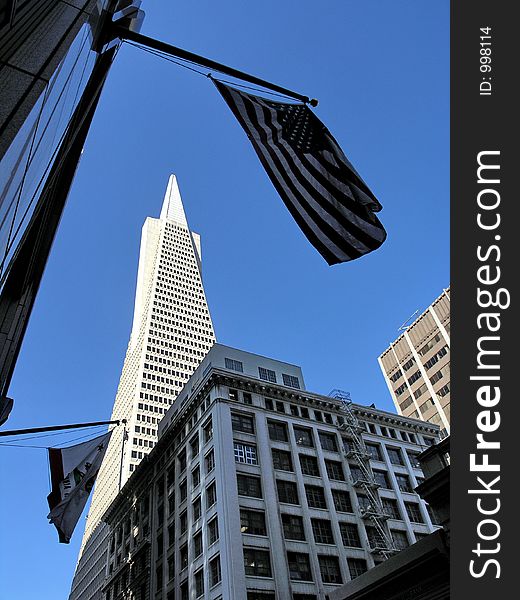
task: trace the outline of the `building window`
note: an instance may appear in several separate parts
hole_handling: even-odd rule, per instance
[[[283,402],[277,401],[276,402],[276,411],[278,412],[285,413],[285,406]]]
[[[275,594],[274,592],[266,591],[259,591],[253,590],[255,591],[248,591],[247,594],[247,600],[275,600]]]
[[[399,368],[393,375],[388,378],[394,383],[402,376],[402,372]]]
[[[241,528],[241,532],[244,533],[253,535],[266,536],[267,534],[264,512],[254,510],[242,509],[240,510]]]
[[[258,477],[242,474],[237,474],[237,480],[238,494],[244,496],[259,498],[262,498],[261,479]]]
[[[180,533],[182,534],[186,532],[187,530],[187,512],[186,510],[182,512],[179,518],[179,523]]]
[[[351,579],[354,579],[367,571],[367,564],[366,560],[357,558],[348,557],[347,560]]]
[[[344,481],[345,478],[341,462],[326,460],[325,463],[327,472],[329,479],[334,480]]]
[[[321,577],[323,582],[324,583],[342,584],[342,580],[338,558],[335,556],[318,556]]]
[[[192,471],[192,487],[194,488],[198,486],[200,482],[200,469],[201,468],[197,467]]]
[[[194,543],[194,556],[197,557],[201,555],[203,551],[203,547],[202,532],[198,532],[194,537],[193,539]]]
[[[276,441],[287,442],[288,440],[287,426],[285,423],[278,421],[272,421],[268,420],[268,426],[269,436],[272,441]]]
[[[210,473],[215,467],[215,464],[214,451],[212,450],[206,455],[205,460],[205,467],[206,473]]]
[[[337,452],[337,447],[336,436],[333,434],[322,432],[318,432],[319,437],[322,449],[330,451]]]
[[[290,452],[276,449],[272,449],[273,468],[280,470],[288,471],[292,472],[293,470],[292,461]]]
[[[228,390],[228,396],[229,400],[234,401],[238,401],[238,390],[229,388],[231,389]]]
[[[186,468],[187,463],[186,458],[186,451],[181,451],[183,452],[179,453],[178,457],[180,472],[184,471]]]
[[[373,470],[374,478],[375,482],[381,486],[381,487],[386,489],[390,489],[391,487],[389,480],[388,475],[386,471],[377,470]]]
[[[319,477],[320,475],[317,458],[313,456],[303,455],[299,455],[300,464],[303,475],[314,476]]]
[[[268,410],[274,410],[274,405],[272,400],[267,398],[264,398],[264,400],[265,408]]]
[[[188,581],[184,581],[181,585],[180,589],[181,595],[181,600],[189,600],[189,592]]]
[[[309,507],[325,509],[327,508],[323,487],[313,486],[309,485],[305,485],[305,489],[307,501]]]
[[[388,455],[391,463],[395,465],[404,465],[403,459],[400,450],[397,448],[387,448]]]
[[[333,497],[335,509],[339,512],[343,512],[352,513],[353,511],[350,495],[347,491],[341,490],[332,490]]]
[[[334,539],[332,531],[331,522],[325,519],[311,519],[312,528],[314,537],[316,543],[330,544],[334,544]]]
[[[216,503],[216,487],[215,483],[213,483],[207,488],[206,493],[206,502],[207,508],[208,508],[212,506]]]
[[[180,548],[180,566],[181,570],[185,569],[188,565],[188,545],[186,544]]]
[[[298,581],[313,581],[312,576],[309,558],[308,554],[292,552],[287,552],[290,579]]]
[[[196,598],[198,598],[204,595],[204,573],[202,569],[195,573],[195,590]]]
[[[204,432],[204,442],[206,443],[210,441],[213,437],[213,431],[212,420],[210,419],[204,426],[203,430]]]
[[[179,488],[180,502],[182,502],[186,500],[187,496],[187,482],[185,478],[180,484]]]
[[[425,523],[421,513],[418,503],[412,502],[404,502],[407,514],[411,522],[418,523]]]
[[[446,384],[437,392],[438,396],[443,397],[447,395],[450,391],[450,388],[449,384]]]
[[[367,479],[363,474],[362,470],[359,466],[355,465],[349,464],[349,467],[351,475],[352,482],[356,483],[360,481],[364,481]]]
[[[401,516],[399,510],[398,505],[396,500],[392,498],[382,498],[382,506],[384,511],[390,518],[394,519],[401,520]]]
[[[237,442],[234,442],[234,449],[235,461],[239,463],[254,465],[258,464],[257,457],[256,446],[241,443]]]
[[[370,526],[365,526],[366,531],[369,545],[369,547],[373,549],[377,549],[386,547],[386,541],[384,537],[379,530],[374,527]]]
[[[193,438],[190,441],[191,456],[192,458],[198,455],[199,451],[199,439],[198,435]]]
[[[244,558],[245,574],[247,575],[261,577],[272,577],[269,552],[251,548],[244,548],[243,552],[244,554]]]
[[[294,432],[297,444],[301,446],[308,447],[314,447],[313,439],[311,430],[306,428],[294,427]]]
[[[339,525],[342,538],[343,544],[348,547],[362,547],[362,546],[357,525],[353,523],[340,522]]]
[[[291,504],[298,505],[299,503],[297,488],[296,484],[292,482],[283,480],[276,480],[277,489],[278,493],[278,498],[280,502]]]
[[[409,545],[408,537],[405,531],[397,530],[391,530],[390,532],[395,546],[398,550],[402,550],[408,547]]]
[[[283,373],[282,375],[283,383],[286,386],[291,387],[296,389],[300,389],[300,385],[298,377]]]
[[[282,514],[281,516],[284,534],[285,539],[292,540],[300,540],[304,541],[306,539],[304,531],[303,520],[301,516],[286,514]]]
[[[421,374],[419,370],[416,370],[409,378],[408,376],[408,381],[410,385],[411,385],[421,377]]]
[[[243,432],[248,433],[254,433],[254,416],[237,413],[232,413],[231,416],[232,423],[232,427],[233,431]]]
[[[276,375],[275,371],[262,367],[258,367],[259,375],[260,379],[274,383],[278,382],[277,381]]]
[[[193,521],[197,521],[201,516],[201,500],[200,496],[194,500],[193,505]]]
[[[219,539],[218,518],[216,517],[208,523],[208,545],[210,545],[214,543]]]
[[[404,363],[403,365],[403,369],[406,371],[407,371],[414,366],[415,363],[413,358]]]
[[[426,383],[424,383],[416,389],[413,393],[414,398],[417,399],[424,393],[428,390],[428,387]],[[400,406],[405,409],[404,404],[404,403]],[[410,400],[409,406],[412,402]]]
[[[228,369],[233,370],[237,372],[243,373],[243,363],[240,361],[232,359],[226,357],[225,360],[225,367]]]
[[[396,473],[395,475],[399,490],[405,492],[409,492],[409,493],[413,492],[408,475],[402,474],[398,474]]]
[[[421,466],[420,462],[418,458],[419,454],[416,452],[411,451],[407,451],[407,454],[410,461],[412,467],[416,468],[420,468]]]
[[[366,445],[366,449],[369,454],[371,459],[374,460],[381,461],[382,459],[381,450],[379,445],[375,444],[367,443]]]
[[[243,392],[243,400],[244,404],[251,405],[253,404],[252,397],[251,393],[245,392]]]
[[[404,383],[399,386],[399,387],[395,389],[395,394],[398,396],[402,395],[407,389],[407,385]]]
[[[221,557],[217,556],[209,562],[210,580],[210,587],[217,585],[221,580],[221,569],[220,558]]]

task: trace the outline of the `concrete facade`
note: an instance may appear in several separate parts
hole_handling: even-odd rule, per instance
[[[101,521],[102,516],[139,463],[150,452],[157,442],[158,424],[216,339],[203,287],[200,266],[200,237],[189,230],[176,178],[172,175],[169,180],[160,218],[147,218],[142,232],[132,332],[112,413],[111,420],[127,420],[126,430],[128,438],[123,445],[124,428],[120,427],[114,431],[98,477],[89,512],[78,563],[72,586],[71,599],[99,599],[104,576],[108,540],[107,529]]]
[[[104,516],[112,534],[104,588],[105,600],[189,599],[306,600],[320,598],[434,530],[427,507],[413,490],[422,480],[422,472],[416,466],[418,453],[435,442],[440,431],[437,426],[367,407],[306,391],[300,367],[215,344],[161,421],[158,444],[136,470]],[[394,547],[387,552],[380,548],[352,450],[353,439],[345,425],[350,414],[357,424],[356,433],[370,457],[371,470],[378,483],[372,486],[386,513],[385,520]]]
[[[450,288],[448,287],[412,324],[406,327],[404,332],[379,356],[378,361],[397,410],[401,415],[420,419],[436,424],[441,428],[442,435],[448,435],[450,431]]]

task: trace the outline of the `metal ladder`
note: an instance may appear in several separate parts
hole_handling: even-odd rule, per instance
[[[344,421],[338,426],[349,438],[348,449],[344,448],[344,453],[348,459],[354,461],[355,465],[359,470],[359,474],[351,479],[355,488],[362,490],[368,501],[360,508],[362,518],[374,528],[376,534],[368,539],[371,553],[382,555],[385,559],[398,552],[391,535],[387,522],[389,515],[384,512],[377,489],[381,486],[376,482],[370,462],[371,456],[366,447],[362,434],[364,428],[360,426],[359,421],[352,408],[352,402],[350,398],[350,393],[335,389],[328,395],[341,401],[340,409]]]

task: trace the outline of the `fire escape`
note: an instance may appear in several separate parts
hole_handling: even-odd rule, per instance
[[[328,395],[342,402],[340,408],[343,420],[339,427],[348,439],[348,443],[343,450],[351,467],[352,485],[363,494],[358,496],[361,515],[366,525],[369,549],[372,554],[377,554],[387,558],[398,551],[391,536],[387,522],[389,515],[385,513],[377,490],[381,486],[376,480],[370,462],[371,456],[366,447],[363,437],[364,428],[360,426],[359,421],[353,410],[350,393],[335,389]]]

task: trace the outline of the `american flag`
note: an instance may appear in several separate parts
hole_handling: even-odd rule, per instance
[[[217,88],[245,131],[274,186],[293,217],[310,242],[320,253],[329,265],[350,261],[377,249],[386,240],[386,232],[374,213],[382,209],[379,202],[348,160],[334,138],[323,124],[306,105],[273,101],[241,91],[213,79]]]

